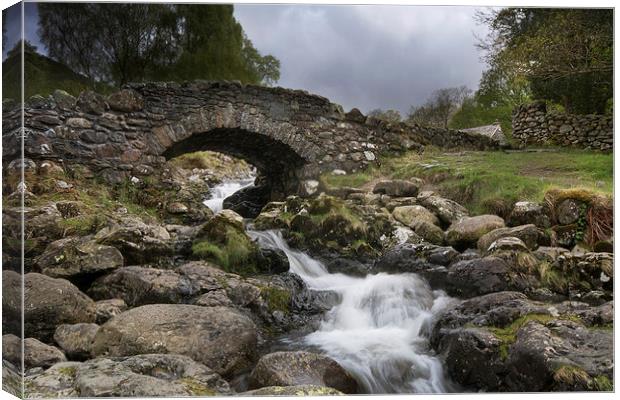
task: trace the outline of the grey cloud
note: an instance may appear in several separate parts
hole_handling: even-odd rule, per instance
[[[235,5],[235,15],[257,48],[264,53],[271,53],[281,60],[281,73],[280,86],[306,90],[325,96],[349,109],[356,106],[366,113],[373,108],[398,109],[404,116],[412,105],[420,105],[436,89],[464,84],[476,88],[484,66],[474,45],[474,33],[484,36],[485,30],[474,22],[475,7],[435,6],[368,6],[276,5]],[[36,3],[25,3],[25,36],[44,54],[45,50],[36,33],[38,19]],[[13,6],[6,24],[9,28],[5,52],[11,48],[19,37],[19,11]]]
[[[366,112],[374,108],[396,109],[405,115],[411,105],[420,105],[436,89],[464,84],[476,88],[484,66],[475,47],[475,34],[484,34],[484,28],[475,24],[473,17],[476,9],[472,7],[375,6],[264,5],[235,5],[235,15],[260,51],[272,54],[281,60],[281,78],[278,84],[285,87],[298,88],[323,95],[347,108],[357,107]]]

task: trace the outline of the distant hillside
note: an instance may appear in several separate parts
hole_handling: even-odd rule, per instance
[[[73,71],[65,65],[40,54],[32,52],[25,52],[24,58],[25,84],[25,99],[35,94],[46,96],[50,94],[56,89],[62,89],[75,96],[77,96],[81,91],[94,88],[93,83],[87,78]],[[2,97],[16,99],[20,98],[20,60],[19,53],[12,53],[3,63],[3,86]],[[95,88],[99,92],[107,92],[111,90],[109,86],[98,83]]]

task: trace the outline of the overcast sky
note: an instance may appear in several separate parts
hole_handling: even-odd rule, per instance
[[[396,6],[372,5],[368,6],[280,5],[235,5],[235,15],[259,51],[273,55],[281,61],[281,78],[277,85],[316,93],[344,106],[346,111],[355,106],[366,112],[375,108],[398,109],[404,116],[412,105],[420,105],[435,90],[444,87],[463,85],[476,89],[484,66],[474,45],[476,35],[484,35],[485,28],[476,24],[473,18],[476,8],[447,6]],[[35,3],[26,3],[26,39],[36,44],[41,52],[46,52],[36,34],[38,17]],[[4,52],[11,48],[19,34],[18,13],[10,13],[7,17],[7,45]]]

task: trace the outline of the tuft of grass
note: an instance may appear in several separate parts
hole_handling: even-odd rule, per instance
[[[280,311],[286,313],[290,313],[291,295],[289,291],[276,287],[270,286],[261,287],[261,294],[267,303],[268,307],[271,312]]]
[[[192,245],[192,252],[194,256],[202,259],[206,259],[215,263],[221,267],[224,271],[245,275],[253,274],[257,272],[256,259],[256,250],[250,239],[242,233],[237,231],[234,227],[229,226],[225,228],[224,243],[219,243],[206,239],[198,241]]]
[[[538,273],[541,283],[553,291],[559,293],[567,293],[569,284],[569,278],[562,271],[558,271],[553,265],[546,261],[545,261],[538,264]]]
[[[614,391],[614,386],[613,381],[608,378],[608,377],[604,375],[600,375],[593,378],[594,382],[594,389],[599,391],[612,392]]]
[[[561,383],[570,387],[575,387],[582,388],[587,387],[591,385],[592,379],[588,373],[580,367],[573,365],[563,365],[556,370],[553,376],[553,380],[558,383]]]
[[[78,370],[74,367],[62,367],[58,369],[58,371],[59,373],[66,376],[70,378],[75,378],[77,371]]]

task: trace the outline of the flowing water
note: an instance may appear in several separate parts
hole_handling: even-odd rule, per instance
[[[319,291],[333,291],[339,294],[340,302],[327,313],[318,330],[306,336],[303,340],[309,345],[316,346],[338,362],[358,380],[367,393],[437,393],[454,391],[454,387],[444,376],[441,363],[429,347],[429,338],[432,319],[442,309],[448,306],[453,300],[440,291],[433,291],[423,279],[414,274],[395,274],[379,273],[360,278],[338,273],[329,273],[323,264],[305,253],[290,248],[278,230],[259,231],[248,230],[248,234],[262,247],[278,248],[285,252],[290,262],[290,271],[300,276],[311,289]]]
[[[203,204],[204,204],[216,213],[223,209],[223,202],[225,198],[242,189],[253,185],[255,177],[252,177],[247,179],[227,181],[213,187],[211,191],[212,197],[204,201]]]

